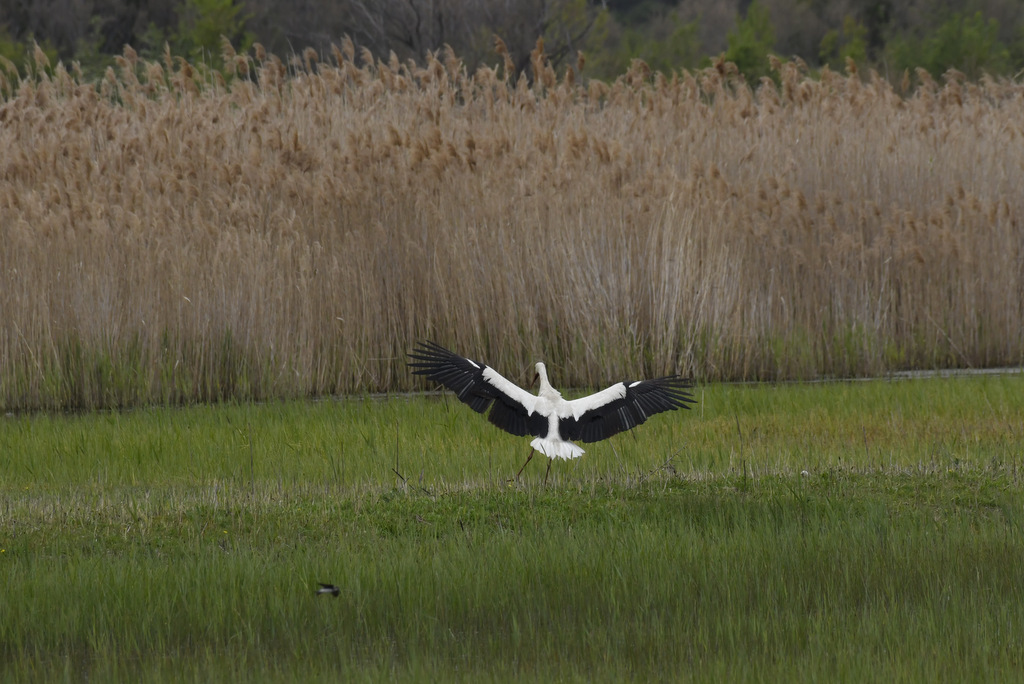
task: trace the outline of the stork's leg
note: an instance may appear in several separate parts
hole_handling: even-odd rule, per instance
[[[551,466],[553,459],[549,458],[549,460],[544,480],[544,481],[545,486],[550,472]]]
[[[520,477],[521,473],[522,473],[526,466],[532,459],[535,451],[531,448],[529,455],[526,461],[518,472],[516,476],[517,481]]]

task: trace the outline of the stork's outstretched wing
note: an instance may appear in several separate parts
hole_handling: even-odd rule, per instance
[[[595,394],[567,402],[572,411],[560,417],[559,432],[563,439],[591,442],[599,441],[642,424],[652,415],[677,408],[689,408],[695,401],[691,393],[693,381],[677,376],[667,376],[658,379],[616,384]]]
[[[427,341],[419,344],[409,356],[412,360],[408,363],[414,374],[423,375],[453,391],[460,400],[479,413],[487,413],[488,420],[496,426],[516,436],[543,436],[547,433],[548,419],[535,412],[537,397],[509,381],[487,365],[460,356],[431,341]]]

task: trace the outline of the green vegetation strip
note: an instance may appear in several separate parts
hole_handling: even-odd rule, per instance
[[[819,385],[706,387],[698,410],[659,417],[632,434],[591,446],[577,463],[555,463],[548,486],[542,486],[543,465],[531,464],[520,483],[506,482],[526,457],[526,442],[500,434],[462,405],[433,397],[165,409],[72,416],[32,415],[0,418],[0,680],[236,681],[241,680],[652,680],[1002,680],[1019,676],[1024,661],[1024,547],[1020,467],[1024,444],[1024,377],[988,377]],[[314,595],[318,581],[339,586],[339,597]]]

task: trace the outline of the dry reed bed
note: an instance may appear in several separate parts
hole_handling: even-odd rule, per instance
[[[779,66],[780,86],[749,87],[728,74],[728,65],[672,77],[648,74],[641,64],[612,84],[557,78],[539,59],[536,83],[503,79],[501,68],[469,74],[451,54],[428,59],[426,68],[357,59],[348,45],[323,64],[309,50],[291,71],[273,56],[227,56],[248,78],[206,78],[185,62],[144,63],[130,51],[97,90],[57,66],[50,74],[6,88],[0,106],[0,403],[9,408],[120,405],[143,402],[397,390],[413,387],[403,357],[415,339],[427,336],[493,363],[514,377],[534,359],[546,358],[560,385],[592,385],[623,376],[680,370],[704,378],[774,378],[877,373],[894,368],[1018,364],[1024,359],[1024,117],[1024,86],[1013,83],[928,82],[904,98],[879,78],[829,73],[812,80],[791,63]]]

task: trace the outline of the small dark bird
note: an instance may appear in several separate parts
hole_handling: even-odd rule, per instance
[[[485,413],[492,424],[516,436],[533,436],[531,453],[516,477],[520,475],[536,449],[549,459],[545,482],[553,459],[575,459],[585,452],[571,440],[587,443],[600,441],[641,424],[655,414],[680,408],[689,409],[694,402],[692,380],[673,375],[647,380],[618,382],[595,394],[570,401],[565,400],[550,384],[544,363],[534,364],[540,384],[539,393],[535,395],[519,387],[485,364],[458,355],[430,341],[420,343],[409,355],[412,373],[425,376],[455,392],[458,398],[479,413]]]
[[[320,588],[316,590],[316,595],[325,594],[330,594],[335,597],[338,597],[340,593],[340,589],[336,586],[332,584],[318,583]]]

